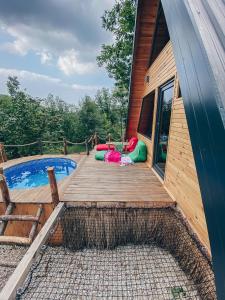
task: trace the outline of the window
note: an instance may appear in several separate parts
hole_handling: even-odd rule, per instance
[[[152,128],[153,120],[154,108],[154,104],[155,92],[152,92],[152,93],[143,98],[142,107],[139,121],[138,132],[143,135],[149,138],[153,137],[152,136]]]
[[[170,38],[169,34],[165,17],[161,2],[160,3],[158,11],[156,23],[156,27],[153,40],[153,47],[151,53],[149,62],[149,66],[153,63],[160,53],[167,43],[169,42]]]
[[[167,152],[169,136],[170,122],[172,108],[173,94],[174,82],[173,80],[160,87],[157,111],[156,124],[155,144],[154,153],[154,166],[156,170],[163,179],[164,176],[167,157]]]

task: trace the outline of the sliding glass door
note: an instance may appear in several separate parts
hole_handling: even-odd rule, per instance
[[[167,152],[169,135],[169,131],[171,114],[173,94],[174,81],[171,81],[160,87],[159,94],[157,113],[155,140],[154,155],[154,167],[161,177],[164,177],[166,161],[167,159]]]

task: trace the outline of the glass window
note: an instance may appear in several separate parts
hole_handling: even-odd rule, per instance
[[[160,88],[157,116],[155,146],[155,150],[154,161],[155,167],[159,174],[163,177],[164,175],[167,156],[167,152],[169,136],[170,121],[171,115],[172,106],[173,92],[173,81],[168,83]]]
[[[157,18],[156,25],[156,29],[154,35],[153,43],[153,47],[151,53],[150,59],[149,66],[153,63],[165,46],[168,42],[169,42],[170,38],[169,34],[165,17],[161,2],[160,1]]]
[[[143,97],[142,107],[139,121],[138,132],[147,137],[150,138],[152,137],[152,127],[154,111],[154,104],[155,92],[153,92],[144,98]]]

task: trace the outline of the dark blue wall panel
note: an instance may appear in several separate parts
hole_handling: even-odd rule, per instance
[[[172,43],[185,109],[196,166],[203,202],[207,223],[213,261],[213,266],[216,278],[217,295],[219,300],[225,300],[225,132],[223,120],[223,106],[221,110],[221,96],[220,90],[221,83],[219,77],[215,77],[215,65],[206,48],[205,36],[201,34],[200,29],[189,8],[189,1],[181,0],[162,0],[163,7]],[[210,32],[223,42],[223,38],[220,34],[224,35],[220,27],[220,32]],[[223,51],[221,51],[219,59],[224,60]],[[221,73],[221,80],[225,78],[225,73]],[[219,57],[214,57],[217,62]]]

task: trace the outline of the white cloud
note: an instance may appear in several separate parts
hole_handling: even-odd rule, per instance
[[[62,55],[60,55],[58,61],[58,65],[59,69],[65,73],[67,75],[77,74],[81,75],[83,74],[90,73],[94,70],[95,66],[95,64],[90,62],[80,62],[78,53],[73,49],[67,51]]]
[[[1,45],[0,48],[14,54],[18,54],[22,56],[25,56],[28,52],[29,47],[26,42],[21,39],[20,41],[19,39],[12,42],[7,42]]]
[[[39,54],[41,58],[41,63],[44,64],[48,64],[52,59],[52,57],[51,53],[47,52],[42,52]]]
[[[59,1],[51,0],[45,1],[33,0],[31,1],[23,0],[0,1],[0,25],[2,30],[12,38],[12,41],[0,45],[1,49],[24,56],[30,52],[40,56],[41,64],[56,63],[60,70],[69,76],[73,74],[86,74],[93,71],[96,66],[95,60],[101,44],[108,41],[112,38],[110,33],[106,33],[101,27],[101,17],[106,9],[110,8],[113,4],[115,0],[106,0],[102,1],[96,0],[69,0]]]
[[[0,94],[6,94],[6,84],[8,76],[17,76],[22,88],[24,87],[28,87],[27,90],[31,95],[44,98],[50,93],[60,97],[65,101],[76,104],[78,103],[85,93],[92,96],[95,95],[96,91],[101,88],[101,86],[89,85],[83,85],[75,83],[71,84],[66,83],[59,78],[49,76],[25,70],[10,69],[0,68],[0,75],[1,79],[0,84]]]
[[[71,86],[74,90],[89,91],[96,91],[101,89],[103,87],[99,86],[87,85],[71,84],[73,85]]]
[[[49,81],[53,82],[58,83],[62,82],[61,79],[52,77],[42,74],[37,73],[24,70],[11,69],[1,68],[0,69],[0,76],[4,77],[13,76],[17,76],[19,80],[23,79],[36,80],[40,80],[40,79]]]

